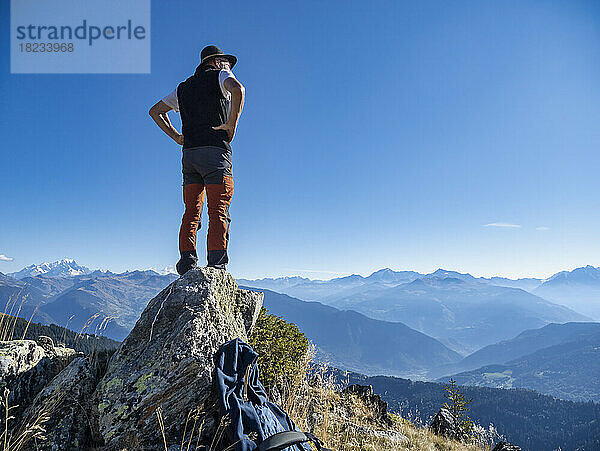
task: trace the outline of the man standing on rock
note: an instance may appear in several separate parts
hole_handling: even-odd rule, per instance
[[[178,144],[183,145],[182,169],[183,175],[183,197],[185,208],[179,234],[179,248],[181,257],[176,266],[178,273],[182,275],[197,264],[196,239],[205,193],[207,198],[209,221],[207,241],[207,266],[224,269],[228,261],[227,248],[229,237],[229,208],[233,193],[233,175],[230,143],[233,139],[244,102],[245,88],[235,77],[231,70],[238,60],[235,56],[224,54],[217,46],[209,45],[201,51],[200,62],[193,75],[179,85],[175,90],[158,102],[150,109],[149,114],[161,129]],[[181,114],[182,133],[178,132],[171,123],[167,113],[172,110]]]

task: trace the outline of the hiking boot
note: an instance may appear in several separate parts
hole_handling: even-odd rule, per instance
[[[229,261],[226,248],[225,249],[215,250],[207,250],[207,267],[212,267],[225,270],[225,266],[229,263]]]
[[[182,251],[180,259],[176,265],[176,269],[179,275],[182,276],[188,271],[193,268],[197,266],[198,257],[197,256],[196,251]]]

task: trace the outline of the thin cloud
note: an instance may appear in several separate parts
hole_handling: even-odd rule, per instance
[[[0,261],[2,261],[9,262],[14,260],[14,258],[6,256],[7,255],[1,254],[0,255]]]
[[[544,226],[539,226],[538,228],[537,226],[535,230],[540,231],[545,231],[550,230],[550,227]]]
[[[488,227],[507,228],[521,228],[521,225],[509,223],[500,222],[497,222],[493,223],[485,224],[484,227]]]

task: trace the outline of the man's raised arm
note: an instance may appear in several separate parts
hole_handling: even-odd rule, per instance
[[[170,121],[167,113],[174,109],[161,100],[154,105],[149,109],[149,114],[159,127],[170,137],[176,142],[181,145],[183,145],[183,135],[175,129]]]
[[[230,77],[224,80],[224,88],[232,94],[231,103],[231,108],[228,120],[227,122],[219,126],[212,128],[218,130],[222,129],[227,131],[229,136],[229,143],[233,140],[240,115],[242,111],[245,97],[245,88],[235,77]]]

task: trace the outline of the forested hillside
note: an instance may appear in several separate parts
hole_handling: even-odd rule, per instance
[[[461,386],[467,398],[472,398],[469,415],[474,420],[486,428],[491,422],[510,442],[521,446],[523,450],[533,451],[564,450],[600,450],[600,405],[592,402],[577,402],[561,400],[526,389],[500,389],[481,387]],[[440,383],[414,381],[394,377],[380,376],[369,377],[354,373],[339,378],[350,383],[370,384],[381,397],[389,403],[390,410],[400,413],[406,418],[413,418],[426,423],[444,401],[444,384]]]
[[[116,349],[121,343],[106,337],[86,334],[81,334],[54,324],[49,325],[45,325],[37,323],[28,323],[26,319],[0,314],[0,321],[6,331],[6,336],[0,338],[5,339],[28,339],[35,340],[41,335],[51,337],[55,344],[63,344],[67,347],[83,353],[88,354],[93,351],[108,350]]]

